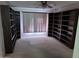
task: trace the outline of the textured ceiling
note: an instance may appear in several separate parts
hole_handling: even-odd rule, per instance
[[[40,1],[9,1],[10,4],[16,7],[20,7],[33,8],[37,8],[38,7],[39,9],[40,5]],[[60,7],[61,7],[71,4],[78,2],[79,1],[48,1],[48,4],[56,8],[57,6],[57,8]],[[56,5],[55,6],[55,4],[56,4]]]

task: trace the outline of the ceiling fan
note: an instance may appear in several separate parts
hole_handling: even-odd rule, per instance
[[[51,8],[53,8],[53,6],[50,6],[47,1],[41,1],[41,7],[46,8],[46,7]]]

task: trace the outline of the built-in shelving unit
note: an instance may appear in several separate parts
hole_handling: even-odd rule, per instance
[[[15,11],[7,5],[1,5],[0,7],[1,7],[1,18],[2,18],[3,34],[4,34],[4,46],[5,46],[5,53],[12,53],[18,36],[17,32],[20,30],[17,30],[18,27],[17,26],[18,23],[16,22],[17,21],[16,18],[17,16],[15,15]],[[19,16],[18,18],[20,18]],[[20,16],[20,15],[19,15]],[[20,21],[20,20],[19,20]],[[19,35],[20,35],[20,34]]]
[[[53,21],[53,13],[50,13],[49,16],[49,20],[50,18],[48,26],[50,27],[47,27],[51,30],[48,30],[48,36],[52,36],[51,32],[52,34],[52,31],[53,23],[52,25]]]
[[[17,32],[16,28],[17,30],[16,24],[15,15],[15,11],[11,8],[9,8],[9,13],[10,17],[9,21],[10,19],[10,29],[11,27],[10,31],[11,29],[11,35],[12,45],[13,49],[17,38]]]
[[[16,11],[15,10],[15,15],[16,25],[17,29],[16,27],[17,33],[17,37],[19,40],[20,36],[20,12]]]
[[[77,10],[73,10],[65,11],[57,13],[53,13],[53,15],[51,12],[51,15],[50,14],[49,15],[49,28],[48,30],[50,31],[50,35],[47,36],[53,35],[50,37],[53,37],[62,42],[67,46],[70,48],[73,48],[74,47],[74,43],[75,39],[76,29],[78,17],[78,10],[76,9]],[[51,20],[54,22],[50,22]],[[52,16],[51,18],[50,16]],[[50,24],[51,23],[51,26]],[[49,32],[48,31],[48,33],[49,33]]]

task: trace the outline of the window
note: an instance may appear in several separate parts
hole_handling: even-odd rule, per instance
[[[41,13],[23,13],[23,19],[24,17],[23,22],[23,28],[24,28],[23,32],[26,33],[41,32],[46,32],[46,26],[47,18],[47,14]]]

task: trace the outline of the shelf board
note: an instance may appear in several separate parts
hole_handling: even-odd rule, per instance
[[[61,27],[54,26],[53,28],[56,28],[61,29]]]
[[[62,40],[62,41],[65,41],[63,42],[64,44],[70,44],[70,42],[62,38],[60,39],[60,42]],[[65,42],[65,43],[64,42]]]
[[[67,16],[72,16],[70,15],[62,15],[62,17]]]
[[[65,37],[66,37],[68,41],[72,41],[70,39],[72,38],[66,35],[62,34],[61,35]]]
[[[14,21],[14,19],[10,19],[10,21]]]
[[[58,23],[54,22],[54,24],[61,25],[61,23]]]
[[[13,16],[13,13],[11,12],[8,13]]]
[[[61,22],[63,20],[55,20],[53,21],[57,21]]]
[[[55,35],[55,34],[52,35],[59,39],[59,36]]]
[[[48,34],[53,34],[49,32]]]
[[[76,14],[73,14],[69,13],[71,14],[66,15],[68,14],[64,15],[64,14],[61,16],[74,16]]]
[[[58,29],[62,29],[59,27],[55,27],[54,25],[54,28]]]
[[[54,22],[61,22],[61,20],[54,20]]]
[[[52,29],[54,27],[48,27],[48,29]]]
[[[55,19],[56,17],[59,18],[61,16],[57,15],[59,16],[54,16]]]
[[[54,25],[60,25],[62,24],[54,23]]]
[[[62,20],[62,22],[66,21],[69,22],[71,20]]]
[[[15,15],[20,15],[20,13],[16,13],[15,11]]]
[[[63,23],[65,21],[71,22],[69,21],[73,22],[73,19],[62,19]]]
[[[56,27],[53,28],[60,30],[60,28]]]
[[[59,29],[55,29],[54,27],[53,31],[61,32],[60,31]]]
[[[11,40],[13,40],[15,36],[17,33],[15,33],[12,38]]]
[[[18,30],[16,29],[15,27],[14,31]]]
[[[54,23],[49,23],[49,25],[52,25]]]
[[[56,34],[60,35],[60,33],[56,31],[53,30],[53,32],[58,33]]]
[[[52,16],[48,16],[52,18],[54,17]]]
[[[66,25],[62,24],[62,26],[69,27],[73,27],[73,25]]]
[[[16,25],[14,23],[10,28],[12,28]]]
[[[61,30],[64,31],[68,32],[72,32],[72,30],[67,30],[62,28]]]

